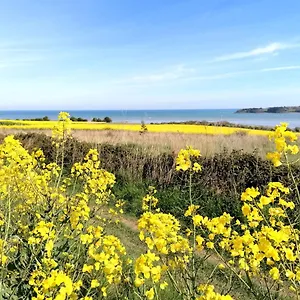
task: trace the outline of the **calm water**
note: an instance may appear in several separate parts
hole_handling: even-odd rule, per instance
[[[85,118],[90,120],[94,117],[103,118],[106,116],[110,117],[115,122],[141,123],[139,122],[144,121],[145,123],[156,122],[187,121],[191,120],[205,121],[228,121],[234,123],[253,125],[258,125],[273,126],[282,122],[288,122],[290,127],[300,127],[300,113],[274,114],[235,114],[236,109],[202,109],[200,110],[94,110],[90,111],[86,110],[78,111],[69,111],[72,116]],[[0,111],[0,119],[26,119],[35,118],[47,116],[54,121],[57,117],[59,111]]]

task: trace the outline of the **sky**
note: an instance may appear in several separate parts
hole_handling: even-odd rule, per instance
[[[0,5],[0,110],[49,109],[67,110],[118,109],[191,109],[256,107],[300,105],[300,0],[108,0],[1,0]]]

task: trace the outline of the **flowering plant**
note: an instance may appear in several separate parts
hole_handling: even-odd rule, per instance
[[[169,290],[179,299],[210,300],[233,299],[229,294],[232,289],[234,277],[256,299],[277,299],[289,289],[289,296],[300,299],[300,255],[298,217],[291,213],[300,200],[297,182],[289,168],[294,187],[285,187],[279,182],[270,182],[264,191],[249,187],[241,196],[243,220],[235,219],[225,212],[220,216],[211,219],[200,214],[201,206],[193,204],[192,183],[195,173],[201,172],[201,166],[197,160],[201,152],[190,147],[180,151],[176,160],[176,171],[189,174],[189,205],[184,214],[189,220],[190,228],[184,230],[178,220],[173,216],[160,211],[155,188],[150,186],[149,192],[143,199],[142,206],[143,212],[138,221],[139,237],[147,249],[132,261],[119,238],[106,232],[106,224],[117,221],[117,215],[123,212],[123,202],[113,196],[111,189],[115,182],[115,176],[101,168],[98,151],[92,148],[81,162],[74,163],[69,174],[64,173],[64,144],[69,135],[71,122],[67,113],[61,113],[53,132],[53,140],[57,147],[57,161],[47,163],[41,149],[30,153],[12,136],[8,136],[0,146],[0,299],[23,299],[46,300],[82,299],[86,300],[107,298],[114,299],[162,299],[165,292]],[[299,150],[294,142],[298,136],[287,131],[287,124],[277,127],[271,138],[275,140],[276,150],[267,156],[277,168],[283,164],[291,166],[290,155],[296,155]],[[218,271],[222,273],[225,287],[220,294],[211,282]],[[201,278],[201,267],[213,258],[214,266],[209,278]],[[294,202],[290,200],[291,190],[298,196]]]

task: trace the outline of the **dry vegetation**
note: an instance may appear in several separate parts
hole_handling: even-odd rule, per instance
[[[184,133],[167,133],[147,132],[143,134],[132,131],[110,130],[74,130],[72,135],[80,140],[97,144],[105,143],[113,145],[120,144],[137,144],[150,150],[154,153],[159,153],[165,151],[170,151],[176,153],[187,145],[192,145],[193,147],[201,149],[202,155],[206,156],[210,156],[214,154],[219,153],[225,149],[229,151],[234,150],[243,150],[250,153],[252,153],[255,148],[261,157],[265,157],[265,155],[271,148],[271,144],[266,136],[254,135],[248,135],[243,132],[239,132],[229,135],[188,134]],[[51,134],[51,130],[37,130],[1,129],[0,134],[5,134],[33,132],[45,133],[49,135]]]

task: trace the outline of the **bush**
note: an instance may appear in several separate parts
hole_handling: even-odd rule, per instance
[[[41,118],[24,119],[22,120],[24,121],[50,121],[49,117],[47,116],[45,116]]]
[[[71,119],[70,120],[74,122],[88,122],[88,120],[80,117],[77,118],[73,116],[69,118]]]
[[[105,117],[104,120],[104,122],[109,123],[113,122],[111,121],[113,120],[109,117]]]
[[[99,118],[95,118],[95,116],[92,120],[92,122],[98,122],[107,123],[111,123],[112,121],[113,120],[109,117],[105,117],[104,119]]]

